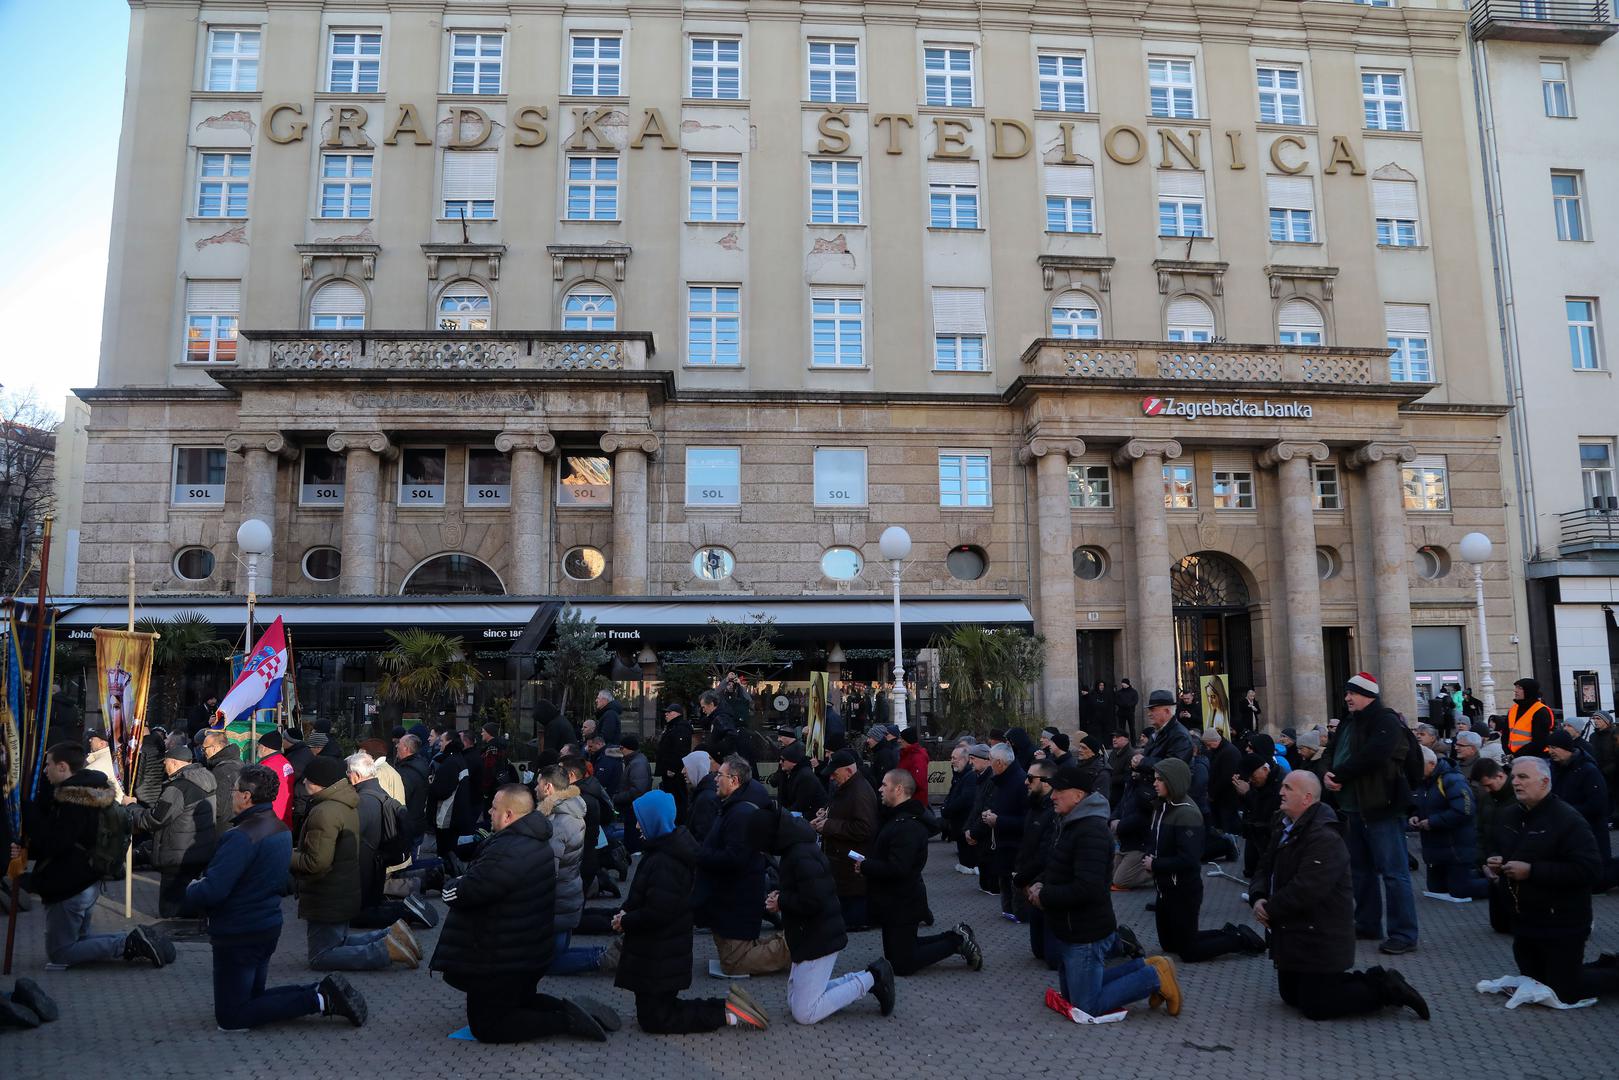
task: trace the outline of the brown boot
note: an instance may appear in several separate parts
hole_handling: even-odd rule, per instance
[[[421,948],[403,920],[396,922],[390,926],[385,940],[390,960],[402,964],[411,969],[417,968],[422,957]]]
[[[1144,961],[1158,973],[1159,985],[1158,995],[1161,999],[1166,1011],[1171,1016],[1178,1016],[1182,1006],[1182,997],[1173,963],[1167,956],[1149,956]]]

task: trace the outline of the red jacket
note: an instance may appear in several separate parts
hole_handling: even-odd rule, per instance
[[[926,806],[929,802],[928,781],[929,757],[926,750],[919,745],[902,742],[900,752],[900,767],[909,772],[916,779],[916,790],[912,798]]]
[[[280,778],[280,785],[273,804],[273,813],[290,829],[292,824],[294,767],[283,754],[277,752],[261,758],[257,763],[268,768]]]

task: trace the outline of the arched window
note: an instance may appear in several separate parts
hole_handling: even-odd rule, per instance
[[[491,328],[491,302],[487,291],[478,282],[463,280],[454,283],[445,290],[439,302],[437,329],[447,331],[485,331]]]
[[[401,589],[401,595],[441,595],[464,594],[504,595],[506,591],[498,575],[483,562],[472,556],[461,554],[445,554],[428,559],[414,569]]]
[[[1097,339],[1101,337],[1101,315],[1098,305],[1087,295],[1078,291],[1067,291],[1056,298],[1051,311],[1051,336],[1061,338]]]
[[[1278,342],[1283,345],[1302,346],[1321,346],[1324,341],[1324,320],[1320,311],[1307,300],[1293,299],[1283,304],[1278,317]]]
[[[357,285],[349,281],[337,280],[321,286],[312,296],[310,306],[310,328],[316,330],[355,330],[364,329],[366,324],[366,299],[363,290]]]
[[[616,300],[608,290],[596,283],[584,283],[571,289],[565,299],[563,313],[563,329],[584,331],[599,330],[616,330]]]
[[[1171,342],[1209,343],[1214,336],[1215,322],[1213,311],[1206,302],[1196,296],[1180,296],[1170,303],[1166,317],[1167,340]]]

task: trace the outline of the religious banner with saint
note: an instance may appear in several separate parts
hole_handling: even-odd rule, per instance
[[[117,779],[129,791],[128,778],[132,776],[140,742],[145,733],[146,708],[152,672],[155,634],[134,631],[93,628],[96,653],[97,687],[100,695],[102,716],[112,742],[115,766],[122,773]]]
[[[827,672],[810,672],[806,702],[806,727],[805,746],[807,754],[814,758],[824,758],[826,751],[826,714],[829,692],[829,677]]]

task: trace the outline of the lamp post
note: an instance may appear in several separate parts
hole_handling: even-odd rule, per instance
[[[901,606],[901,586],[902,562],[912,551],[911,537],[902,526],[890,526],[880,535],[879,548],[882,557],[890,562],[893,588],[894,658],[894,685],[891,712],[892,721],[901,729],[908,727],[903,661]]]
[[[1487,719],[1496,712],[1495,687],[1488,639],[1483,578],[1483,563],[1489,559],[1493,545],[1487,536],[1479,532],[1472,532],[1462,538],[1458,549],[1462,559],[1473,566],[1476,605],[1479,627],[1480,665],[1481,673],[1480,682],[1484,712]]]
[[[246,557],[247,573],[247,588],[246,595],[247,613],[244,646],[244,654],[252,649],[253,638],[254,609],[257,598],[256,594],[258,562],[259,557],[269,552],[273,534],[269,525],[257,518],[250,518],[242,521],[237,533],[238,547]]]

